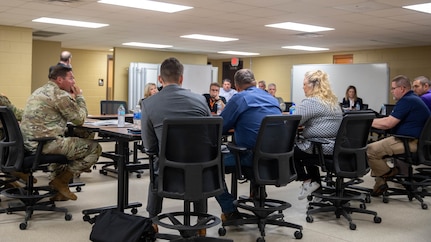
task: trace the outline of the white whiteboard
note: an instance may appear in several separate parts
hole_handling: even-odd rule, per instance
[[[195,65],[183,64],[184,68],[183,80],[182,87],[186,89],[190,89],[191,91],[199,94],[208,93],[210,84],[212,81],[213,75],[212,70],[212,66],[210,65]]]
[[[340,102],[341,102],[349,85],[354,85],[357,90],[358,97],[362,98],[364,104],[368,104],[371,109],[378,111],[383,103],[388,103],[389,91],[389,69],[386,63],[377,63],[373,64],[320,64],[294,65],[292,68],[292,77],[291,81],[292,87],[292,101],[299,104],[305,97],[302,87],[305,73],[308,71],[321,70],[327,73],[329,76],[331,87]]]

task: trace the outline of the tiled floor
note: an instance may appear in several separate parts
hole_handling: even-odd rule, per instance
[[[348,241],[389,241],[393,242],[402,241],[431,241],[431,231],[430,227],[431,215],[431,209],[423,210],[418,202],[414,200],[410,202],[407,197],[392,198],[388,204],[383,203],[380,199],[373,198],[371,203],[367,204],[367,208],[378,212],[383,221],[380,225],[373,222],[373,216],[358,214],[352,214],[357,227],[355,231],[350,230],[347,222],[343,218],[337,219],[332,213],[315,215],[313,223],[306,223],[305,216],[307,201],[298,201],[297,196],[300,184],[297,182],[293,182],[287,186],[279,188],[272,187],[267,190],[270,198],[285,200],[291,203],[292,207],[284,211],[286,221],[301,224],[304,228],[302,241],[306,242],[311,241],[327,242]],[[88,241],[91,230],[91,225],[83,221],[81,211],[84,209],[116,204],[116,176],[111,174],[107,176],[99,174],[98,169],[91,173],[82,175],[80,180],[86,183],[81,192],[77,193],[78,200],[58,203],[57,205],[67,207],[74,217],[71,221],[64,221],[64,215],[46,212],[36,212],[30,222],[27,230],[23,231],[19,230],[19,224],[23,218],[22,213],[8,215],[0,213],[0,241],[10,242],[21,241],[43,242],[50,241],[73,242]],[[145,208],[149,177],[147,170],[140,179],[136,175],[130,174],[130,202],[143,202],[144,207],[139,208],[138,215],[147,216]],[[226,237],[238,242],[253,242],[260,236],[256,225],[248,225],[243,227],[227,228]],[[270,225],[266,227],[266,242],[294,241],[294,229],[277,227]],[[179,211],[182,207],[182,202],[165,198],[164,211]],[[220,209],[215,199],[211,198],[209,202],[209,212],[216,215],[220,215]],[[38,184],[44,184],[48,182],[45,173],[37,173]],[[218,237],[218,226],[207,230],[207,236]],[[239,184],[239,194],[245,194],[248,190],[248,184]],[[363,185],[370,187],[373,183],[372,177],[367,176]],[[5,207],[10,200],[2,196],[1,207]],[[425,198],[426,202],[431,206],[431,198]],[[172,232],[168,230],[160,229],[164,232]]]

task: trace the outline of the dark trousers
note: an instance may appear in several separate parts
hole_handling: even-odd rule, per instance
[[[310,154],[303,151],[297,147],[295,145],[294,156],[294,161],[295,167],[297,174],[297,180],[302,181],[304,181],[310,179],[316,182],[321,183],[321,179],[319,169],[319,158],[317,154]]]

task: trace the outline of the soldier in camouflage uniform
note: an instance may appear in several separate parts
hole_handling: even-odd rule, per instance
[[[51,176],[50,186],[59,192],[51,200],[76,200],[77,196],[69,190],[68,183],[72,177],[90,169],[97,161],[102,151],[101,146],[95,141],[90,139],[75,137],[65,137],[68,122],[78,126],[83,124],[87,114],[86,104],[80,88],[75,85],[75,81],[71,67],[57,65],[52,70],[48,83],[34,91],[28,100],[21,123],[21,129],[23,134],[25,147],[30,151],[36,151],[37,143],[28,140],[33,138],[44,137],[48,136],[53,137],[57,137],[56,140],[48,142],[44,147],[42,152],[46,154],[62,154],[72,161],[69,165],[56,165]]]

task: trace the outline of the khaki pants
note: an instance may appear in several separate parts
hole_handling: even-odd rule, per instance
[[[405,152],[403,142],[400,140],[392,136],[386,138],[372,143],[368,145],[367,153],[368,157],[368,162],[371,169],[371,176],[375,176],[379,177],[385,174],[390,171],[390,167],[387,165],[386,161],[385,156],[390,156],[398,154],[402,154]],[[417,148],[417,139],[416,139],[409,142],[410,152],[416,152]]]

